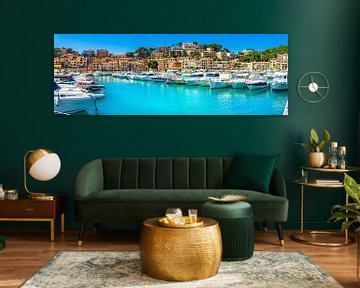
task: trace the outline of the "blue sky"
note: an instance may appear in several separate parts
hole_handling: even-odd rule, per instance
[[[62,47],[71,48],[79,52],[89,49],[107,49],[110,53],[117,54],[122,54],[128,52],[132,52],[140,47],[151,47],[155,48],[161,46],[169,46],[181,42],[197,42],[201,44],[217,43],[234,52],[238,52],[244,49],[251,48],[257,50],[263,50],[283,45],[288,45],[288,34],[54,34],[54,47]]]

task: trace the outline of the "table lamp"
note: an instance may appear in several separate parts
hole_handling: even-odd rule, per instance
[[[27,170],[29,170],[29,174],[34,178],[40,181],[47,181],[55,177],[58,173],[60,171],[61,163],[59,156],[51,151],[46,149],[39,149],[35,150],[31,150],[27,152],[24,157],[24,187],[30,198],[47,199],[52,199],[53,196],[42,193],[38,193],[30,192],[27,187]]]

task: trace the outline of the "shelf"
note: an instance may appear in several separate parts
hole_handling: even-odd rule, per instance
[[[300,180],[295,180],[294,183],[296,183],[296,184],[310,187],[327,188],[343,188],[344,186],[342,182],[333,184],[320,184],[313,182],[305,183]]]
[[[360,171],[360,167],[348,167],[345,169],[340,169],[322,168],[317,168],[305,166],[302,166],[301,169],[303,169],[322,172],[338,173],[353,172]]]

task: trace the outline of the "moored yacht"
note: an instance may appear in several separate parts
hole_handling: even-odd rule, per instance
[[[74,81],[59,81],[58,79],[54,78],[55,84],[56,82],[59,87],[60,88],[70,90],[83,90],[83,92],[102,92],[105,88],[105,86],[101,84],[98,84],[94,81]],[[64,91],[66,90],[61,90]]]
[[[200,80],[204,75],[204,73],[194,73],[192,74],[187,78],[185,82],[186,82],[186,85],[191,86],[197,86],[201,85],[201,80]]]
[[[122,79],[128,79],[128,77],[127,73],[113,73],[112,76],[113,78]]]
[[[54,82],[65,84],[76,84],[76,82],[73,76],[74,75],[66,74],[55,74],[54,77]]]
[[[251,90],[259,90],[268,88],[268,82],[267,80],[257,79],[251,79],[246,82],[246,86]]]
[[[177,76],[176,75],[172,75],[168,77],[165,82],[167,83],[165,84],[176,84],[176,81],[175,80]]]
[[[288,82],[287,73],[285,72],[276,72],[273,79],[270,83],[271,89],[274,91],[283,91],[288,90]]]
[[[256,90],[267,89],[269,85],[268,79],[258,74],[256,75],[251,75],[249,79],[247,80],[246,81],[246,86],[251,90]]]
[[[209,83],[210,89],[218,89],[232,87],[231,80],[231,74],[229,73],[221,73],[217,79],[217,77],[213,77],[215,78],[209,80]]]
[[[157,82],[165,82],[167,78],[167,75],[165,74],[155,74],[155,75],[151,77],[152,81]]]
[[[175,83],[179,85],[185,85],[186,83],[186,79],[191,75],[189,74],[183,74],[179,76],[174,78]]]
[[[238,73],[237,75],[236,73],[231,81],[232,87],[236,89],[246,88],[246,81],[248,78],[249,74],[247,73]]]
[[[143,81],[151,81],[153,80],[152,77],[155,76],[155,73],[151,72],[146,72],[148,73],[144,73],[143,78],[142,76],[140,80]]]
[[[77,82],[84,82],[84,83],[88,82],[95,81],[95,77],[93,73],[82,73],[78,75],[74,75],[73,77],[76,81]]]
[[[209,87],[210,85],[209,86],[209,81],[212,79],[219,78],[219,73],[217,72],[209,72],[205,74],[205,76],[200,79],[200,85],[204,87]]]
[[[69,114],[76,113],[82,111],[87,111],[94,106],[96,109],[96,100],[105,96],[101,93],[96,94],[94,93],[87,93],[82,90],[75,89],[71,90],[64,88],[62,88],[55,83],[54,84],[54,112],[65,113]]]

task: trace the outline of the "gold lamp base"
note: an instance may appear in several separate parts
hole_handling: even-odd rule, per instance
[[[51,195],[43,193],[38,193],[30,192],[29,194],[29,198],[39,200],[54,200],[55,196],[53,195]]]

